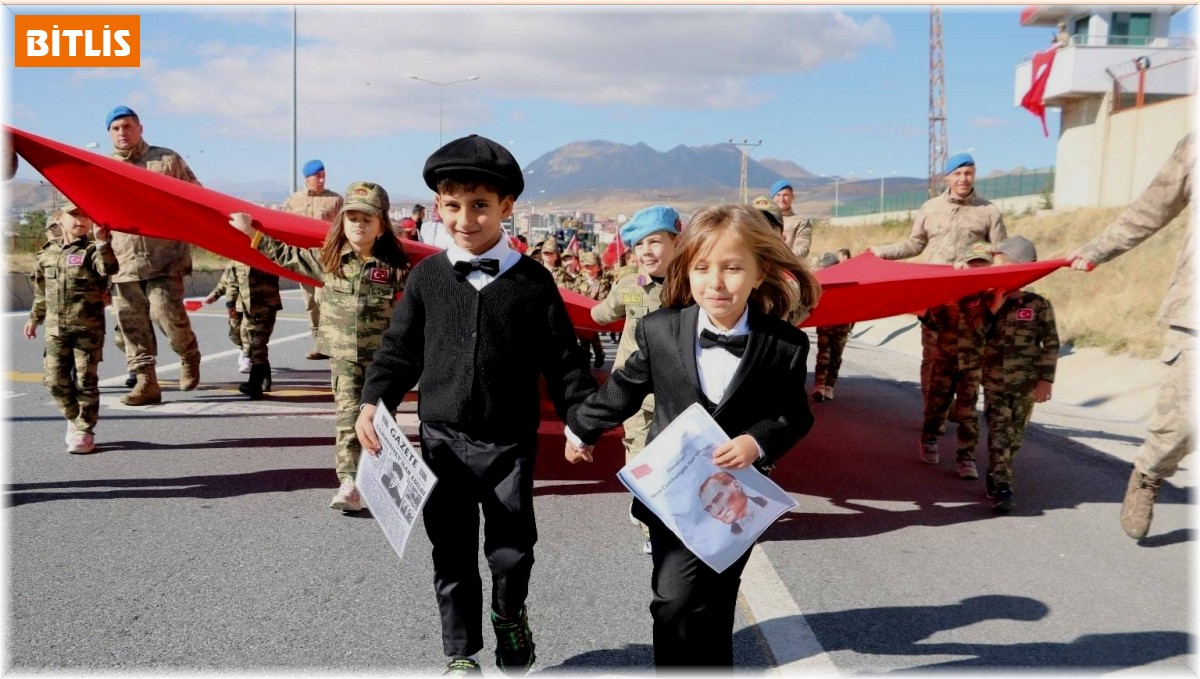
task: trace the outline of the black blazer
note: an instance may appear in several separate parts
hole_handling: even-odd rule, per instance
[[[654,418],[647,437],[648,442],[693,403],[707,404],[700,384],[696,361],[696,333],[699,306],[693,305],[683,309],[661,309],[646,316],[636,327],[637,349],[597,392],[569,411],[568,426],[586,444],[594,443],[605,430],[615,427],[636,412],[647,394],[655,394]],[[767,456],[764,462],[770,466],[810,430],[813,422],[805,391],[809,342],[806,333],[782,320],[751,311],[748,321],[750,330],[746,351],[721,401],[708,411],[730,438],[746,432],[755,438]]]

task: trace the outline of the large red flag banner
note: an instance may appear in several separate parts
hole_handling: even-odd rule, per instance
[[[7,126],[16,152],[94,220],[122,232],[185,241],[231,259],[298,280],[302,278],[270,261],[249,246],[249,239],[228,224],[230,212],[248,212],[267,234],[300,247],[318,247],[329,226],[321,221],[274,210]],[[802,326],[836,325],[914,312],[990,288],[1013,289],[1029,283],[1066,264],[1065,259],[1002,267],[956,270],[949,266],[882,261],[867,253],[815,274],[824,288],[819,304]],[[560,289],[572,323],[581,331],[620,331],[621,321],[602,327],[591,320],[590,310],[597,302],[577,293]],[[402,245],[413,263],[440,251],[435,246],[404,239]]]
[[[1057,45],[1037,53],[1033,57],[1031,67],[1031,87],[1022,99],[1021,105],[1039,118],[1042,124],[1044,135],[1048,137],[1048,129],[1046,124],[1045,115],[1044,95],[1055,56],[1058,50]]]

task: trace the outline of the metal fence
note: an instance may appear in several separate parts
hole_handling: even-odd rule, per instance
[[[974,188],[979,196],[991,200],[1020,196],[1037,195],[1054,191],[1054,169],[1050,168],[977,180]],[[929,197],[926,191],[885,193],[881,200],[878,196],[847,201],[840,203],[837,209],[837,217],[846,217],[891,212],[905,212],[917,210]]]

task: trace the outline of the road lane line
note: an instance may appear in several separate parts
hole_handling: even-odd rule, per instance
[[[201,356],[201,364],[224,357],[238,355],[242,353],[240,349],[235,348],[213,354],[206,354]],[[310,331],[306,331],[301,333],[273,339],[269,342],[268,347],[312,336]],[[127,375],[120,375],[115,377],[103,379],[99,383],[100,387],[124,386]],[[180,361],[169,364],[157,365],[156,372],[161,375],[165,371],[177,370],[181,367]]]
[[[799,672],[838,675],[838,669],[820,644],[796,603],[759,545],[755,543],[743,574],[739,597],[744,614],[766,642],[776,665],[769,670],[770,674],[790,674]]]

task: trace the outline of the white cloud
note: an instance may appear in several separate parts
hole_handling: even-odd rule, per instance
[[[973,118],[968,121],[972,127],[981,128],[992,128],[1012,125],[1015,121],[993,117],[982,116]]]
[[[444,83],[477,74],[479,81],[443,87],[445,126],[460,129],[488,122],[496,99],[537,99],[580,106],[730,110],[751,109],[775,95],[760,79],[812,71],[827,63],[855,59],[865,48],[893,46],[892,31],[880,17],[854,18],[842,13],[790,7],[721,8],[709,10],[663,7],[418,7],[299,7],[299,126],[305,137],[342,138],[438,128],[440,88],[404,77],[407,72]],[[290,130],[291,50],[227,44],[217,35],[194,46],[199,60],[190,66],[142,68],[143,75],[167,112],[218,116],[224,134],[285,138]],[[255,21],[261,17],[238,16],[237,21]]]

